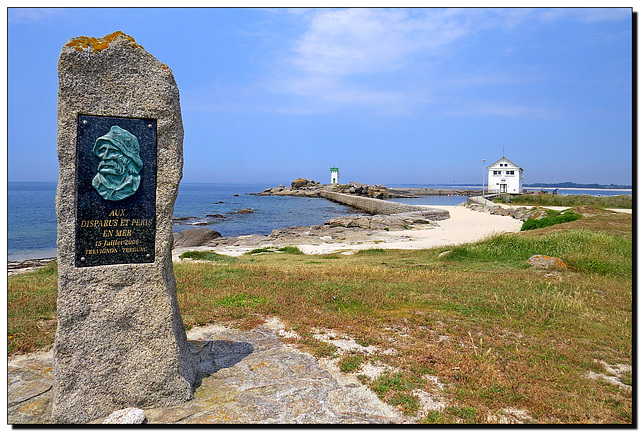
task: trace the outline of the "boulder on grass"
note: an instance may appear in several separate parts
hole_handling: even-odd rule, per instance
[[[532,255],[526,262],[535,268],[544,269],[561,269],[563,270],[568,268],[567,264],[559,258],[543,255]]]

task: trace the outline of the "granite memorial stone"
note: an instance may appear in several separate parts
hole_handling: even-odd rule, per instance
[[[171,255],[173,208],[182,174],[182,149],[183,133],[178,90],[171,70],[125,34],[116,32],[102,38],[79,37],[72,39],[62,48],[58,65],[59,84],[58,105],[58,155],[60,170],[56,199],[58,226],[58,322],[54,347],[53,391],[52,417],[57,423],[85,423],[120,409],[169,406],[191,399],[199,378],[195,363],[188,349],[186,336],[178,305]]]

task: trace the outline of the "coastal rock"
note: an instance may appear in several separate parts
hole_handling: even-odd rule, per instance
[[[267,188],[262,192],[252,194],[260,196],[292,196],[315,197],[322,197],[322,192],[338,192],[352,195],[382,199],[398,197],[410,197],[414,195],[404,192],[398,193],[392,192],[386,187],[382,185],[368,185],[355,182],[351,182],[347,185],[341,185],[335,184],[325,185],[313,180],[309,180],[302,178],[298,178],[291,183],[291,187],[280,186],[271,188]]]
[[[538,208],[530,209],[523,207],[503,207],[487,200],[485,205],[476,202],[477,199],[467,201],[464,206],[472,210],[502,216],[509,216],[519,220],[524,221],[531,219],[539,219],[547,216],[546,210],[536,209]]]
[[[56,261],[56,258],[37,258],[33,259],[28,259],[20,261],[8,261],[7,268],[8,266],[8,276],[21,273],[28,272],[32,271],[38,268],[46,266]]]
[[[366,194],[371,197],[373,198],[382,199],[388,199],[389,197],[389,193],[387,189],[385,188],[379,187],[376,187],[372,188],[368,188]]]
[[[126,408],[114,412],[106,418],[103,422],[103,424],[143,424],[147,423],[147,420],[142,409],[136,408]]]
[[[193,229],[187,229],[173,234],[174,238],[173,247],[192,247],[205,245],[210,241],[221,237],[221,234],[217,231],[205,228],[197,228]]]
[[[532,267],[540,269],[555,269],[564,270],[568,268],[567,264],[559,258],[545,255],[532,255],[527,261]]]
[[[416,228],[419,226],[423,227],[432,222],[418,212],[414,213],[410,212],[390,215],[364,215],[342,216],[325,221],[325,225],[332,227],[359,228],[370,230],[398,230]]]
[[[297,178],[296,180],[292,181],[291,185],[291,189],[300,189],[301,187],[308,186],[306,185],[310,182],[306,179],[302,178]]]
[[[253,209],[245,208],[247,209],[241,209],[237,211],[237,214],[247,214],[254,213]]]
[[[528,219],[541,219],[547,216],[547,215],[546,211],[542,210],[536,210],[531,212],[530,212],[528,216]]]

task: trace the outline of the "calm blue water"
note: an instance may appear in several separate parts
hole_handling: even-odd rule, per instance
[[[204,227],[216,230],[224,236],[234,236],[250,234],[269,234],[273,229],[295,226],[303,226],[321,224],[326,220],[351,213],[351,208],[322,199],[297,197],[261,196],[248,195],[274,186],[271,184],[196,184],[182,183],[180,188],[173,215],[178,218],[187,217],[192,218],[185,221],[177,221],[174,227],[174,232],[190,228]],[[55,212],[56,183],[36,183],[8,182],[8,260],[15,260],[56,256],[56,244],[57,222]],[[238,210],[251,208],[254,213],[238,214]],[[215,218],[208,215],[222,214],[225,218]]]
[[[223,236],[233,236],[249,234],[268,234],[274,229],[293,226],[303,226],[321,224],[327,219],[352,213],[349,208],[323,199],[313,198],[268,196],[264,197],[251,195],[274,185],[270,184],[206,184],[182,183],[174,210],[174,217],[191,217],[192,219],[176,222],[174,232],[201,226],[219,231]],[[8,182],[8,260],[17,260],[29,258],[52,257],[56,256],[56,236],[57,224],[55,210],[56,183]],[[415,199],[399,199],[394,201],[423,205],[456,205],[465,201],[467,197],[429,196]],[[632,192],[592,191],[588,190],[572,191],[558,190],[562,194],[613,195]],[[237,214],[238,209],[252,208],[253,213]],[[225,219],[209,216],[216,214],[224,215]]]
[[[30,258],[56,257],[56,244],[57,222],[55,211],[55,205],[56,183],[35,183],[9,182],[7,191],[8,255],[8,260],[16,260]]]
[[[184,221],[175,221],[174,231],[178,232],[185,229],[202,226],[218,231],[224,236],[234,236],[252,234],[269,234],[273,229],[296,226],[318,225],[329,219],[351,213],[351,208],[322,199],[299,197],[275,196],[259,196],[249,195],[273,186],[269,184],[195,184],[181,184],[174,211],[174,218],[190,217],[194,218]],[[242,209],[252,209],[254,213],[240,214],[236,213]],[[224,216],[224,219],[211,216],[216,214]]]

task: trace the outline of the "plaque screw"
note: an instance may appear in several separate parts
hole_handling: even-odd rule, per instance
[[[83,120],[82,122],[83,124],[87,124],[89,122],[87,120]]]
[[[148,124],[148,128],[153,128],[153,125],[152,124]]]
[[[146,258],[150,258],[150,254],[146,254]]]
[[[86,260],[86,258],[85,257],[81,257],[80,260],[80,261],[85,262]]]

